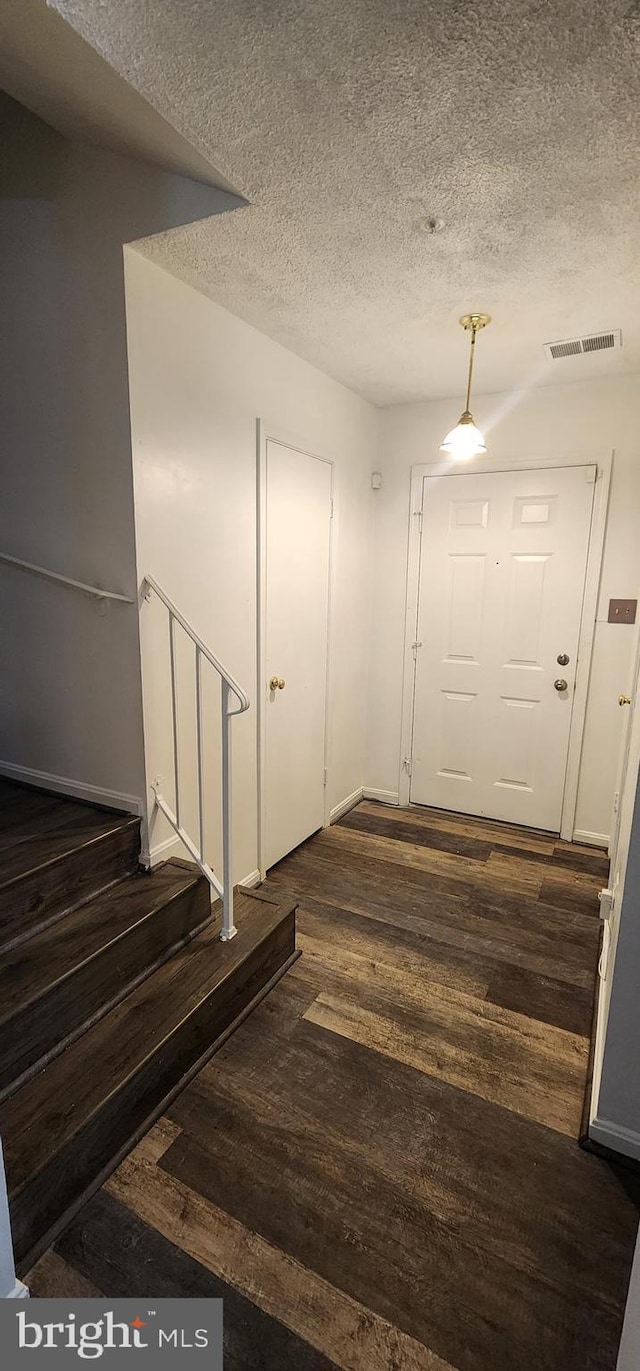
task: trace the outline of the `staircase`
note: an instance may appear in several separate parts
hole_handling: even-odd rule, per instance
[[[220,904],[211,906],[209,882],[196,866],[175,858],[148,874],[139,868],[139,819],[0,781],[0,1135],[4,1148],[16,1265],[23,1274],[172,1099],[295,959],[295,903],[280,904],[260,892],[237,891],[234,906],[237,937],[220,942]]]

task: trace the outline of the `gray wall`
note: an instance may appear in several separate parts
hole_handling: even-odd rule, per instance
[[[0,315],[2,322],[0,401],[1,486],[0,550],[78,579],[137,598],[123,263],[123,244],[242,204],[232,195],[88,145],[67,141],[0,91],[0,132],[4,157],[0,186]],[[113,605],[105,617],[88,597],[0,564],[0,761],[132,797],[145,794],[137,606]]]
[[[606,1035],[598,1107],[598,1118],[610,1125],[637,1135],[636,1144],[640,1144],[640,781],[636,792],[619,926]]]
[[[617,1371],[637,1371],[640,1366],[640,1237],[637,1242],[628,1295],[626,1310],[617,1366]]]

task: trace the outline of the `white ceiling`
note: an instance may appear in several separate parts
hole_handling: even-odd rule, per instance
[[[111,150],[205,182],[230,192],[233,188],[200,152],[186,140],[43,0],[0,0],[0,87],[67,137],[107,145]]]
[[[477,388],[484,391],[576,380],[616,370],[640,370],[639,162],[640,130],[640,0],[348,0],[85,0],[51,0],[55,8],[250,204],[145,244],[148,255],[316,365],[379,404],[462,392],[467,341],[456,319],[470,309],[489,311],[495,321],[478,342]],[[549,363],[542,352],[546,341],[621,327],[623,350]],[[439,233],[424,233],[420,222],[430,215],[444,222]]]

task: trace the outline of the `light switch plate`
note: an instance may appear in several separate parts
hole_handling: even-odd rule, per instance
[[[636,620],[637,604],[637,599],[611,599],[609,602],[608,623],[634,624]]]

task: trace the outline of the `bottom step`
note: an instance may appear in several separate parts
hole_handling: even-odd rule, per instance
[[[295,902],[279,905],[260,894],[238,893],[235,904],[236,937],[226,944],[219,941],[219,924],[211,924],[5,1103],[0,1110],[0,1133],[4,1147],[16,1264],[23,1273],[49,1244],[79,1206],[114,1167],[177,1092],[229,1034],[229,1030],[295,956]]]

